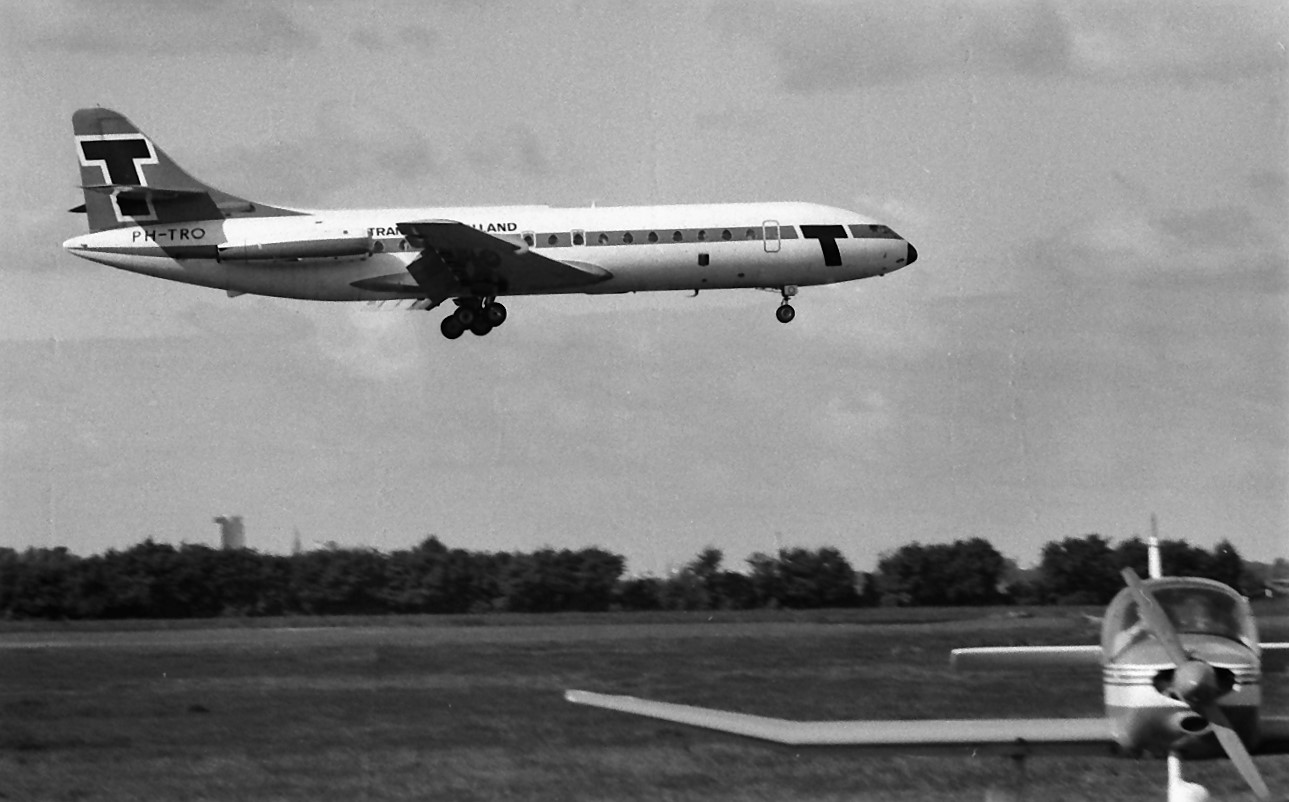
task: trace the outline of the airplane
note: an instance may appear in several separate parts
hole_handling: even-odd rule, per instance
[[[1152,576],[1143,582],[1129,567],[1121,572],[1127,585],[1105,609],[1100,645],[974,648],[953,650],[950,663],[957,669],[1003,668],[1009,669],[1072,665],[1101,666],[1105,716],[1092,718],[853,721],[795,721],[577,690],[566,691],[568,701],[794,747],[848,747],[863,752],[914,754],[1004,754],[1020,760],[1037,754],[1168,754],[1169,801],[1207,799],[1207,789],[1182,779],[1181,758],[1215,757],[1225,752],[1259,800],[1271,795],[1249,753],[1289,753],[1289,717],[1260,716],[1262,673],[1283,670],[1289,663],[1289,642],[1259,644],[1256,624],[1247,600],[1228,585],[1204,578]]]
[[[885,224],[854,212],[813,203],[785,202],[571,208],[519,206],[306,210],[267,205],[217,190],[193,178],[121,113],[98,107],[76,110],[72,119],[85,203],[70,211],[87,214],[89,233],[69,238],[62,246],[77,257],[145,275],[224,290],[231,297],[248,294],[326,301],[396,302],[428,311],[451,299],[457,308],[440,322],[442,335],[455,340],[467,330],[481,337],[508,320],[500,297],[568,293],[592,294],[742,288],[770,289],[782,295],[775,317],[786,324],[796,316],[790,300],[801,286],[823,285],[884,275],[914,263],[917,249]]]

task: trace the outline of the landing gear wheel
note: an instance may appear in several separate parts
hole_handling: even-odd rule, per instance
[[[500,303],[494,302],[487,305],[484,309],[484,317],[494,328],[503,324],[507,318],[507,309]]]
[[[480,315],[473,320],[469,327],[470,331],[477,336],[484,336],[491,332],[494,326],[484,315]]]
[[[457,316],[454,314],[448,316],[443,319],[440,326],[442,335],[449,339],[456,339],[462,336],[466,328],[461,324]]]
[[[778,321],[785,324],[791,322],[795,317],[795,310],[792,306],[785,302],[777,309],[775,314]]]
[[[452,314],[460,324],[463,330],[470,327],[472,323],[476,320],[477,314],[476,310],[472,307],[467,305],[460,305]]]

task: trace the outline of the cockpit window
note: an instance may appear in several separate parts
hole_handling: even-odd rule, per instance
[[[1201,589],[1174,589],[1157,591],[1156,597],[1165,609],[1179,633],[1212,634],[1230,638],[1238,637],[1232,609],[1232,600],[1223,594]]]
[[[1151,592],[1168,617],[1179,635],[1207,635],[1238,641],[1252,648],[1257,642],[1256,629],[1242,599],[1219,587],[1187,585],[1151,587]],[[1103,646],[1113,657],[1134,643],[1149,637],[1149,633],[1140,615],[1135,599],[1125,591],[1107,609],[1103,635]]]
[[[847,226],[853,237],[863,239],[900,239],[899,235],[887,226],[879,224],[851,224]]]

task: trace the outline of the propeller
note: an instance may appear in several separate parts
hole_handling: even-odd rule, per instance
[[[1239,735],[1234,730],[1225,714],[1215,702],[1211,702],[1199,710],[1210,722],[1219,742],[1243,778],[1259,799],[1270,799],[1270,792]]]
[[[1270,799],[1270,793],[1243,742],[1215,700],[1224,692],[1218,681],[1216,669],[1204,661],[1192,658],[1184,648],[1174,626],[1162,607],[1131,568],[1123,568],[1122,575],[1137,603],[1138,611],[1147,628],[1161,643],[1168,658],[1175,666],[1170,686],[1172,694],[1208,720],[1220,744],[1245,781],[1259,799]]]

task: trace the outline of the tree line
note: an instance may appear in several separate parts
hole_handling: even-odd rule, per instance
[[[668,576],[624,576],[625,558],[600,548],[542,549],[531,552],[480,552],[448,547],[432,535],[412,549],[383,553],[372,549],[332,548],[288,556],[187,544],[175,546],[149,540],[130,548],[82,558],[63,548],[0,549],[0,617],[55,619],[193,618],[224,616],[598,611],[613,610],[690,610],[847,607],[885,605],[1104,604],[1123,586],[1118,572],[1125,566],[1146,574],[1146,544],[1138,537],[1113,545],[1099,534],[1046,543],[1039,566],[1022,571],[981,537],[944,544],[911,543],[880,557],[876,572],[857,572],[836,548],[784,548],[773,554],[753,553],[742,570],[726,569],[722,551],[708,547]],[[1254,595],[1269,577],[1247,565],[1229,542],[1223,541],[1210,551],[1179,541],[1163,541],[1162,552],[1167,573],[1211,577]]]

